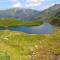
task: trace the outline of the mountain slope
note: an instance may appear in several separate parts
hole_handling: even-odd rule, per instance
[[[22,8],[11,8],[11,9],[0,11],[0,18],[6,18],[7,17],[12,18],[10,17],[17,18],[23,20],[32,20],[37,16],[41,13],[40,12],[35,10]]]
[[[57,15],[60,14],[60,4],[55,4],[54,6],[50,7],[47,9],[46,9],[43,11],[42,12],[30,9],[22,8],[13,8],[6,10],[0,11],[0,18],[4,18],[8,17],[11,18],[11,17],[23,20],[41,20],[45,22],[49,21],[51,19]]]
[[[48,21],[54,17],[59,15],[57,14],[60,14],[60,4],[55,4],[55,5],[41,12],[40,15],[35,18],[37,20],[38,19],[39,20]]]

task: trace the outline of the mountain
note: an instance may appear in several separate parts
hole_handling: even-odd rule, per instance
[[[23,20],[41,20],[45,22],[47,22],[56,16],[60,15],[60,4],[56,4],[52,6],[47,9],[46,9],[43,11],[38,11],[30,9],[22,8],[13,8],[5,10],[3,10],[1,11],[0,9],[0,18],[7,18],[5,17],[11,18],[11,17]]]
[[[56,16],[60,15],[60,4],[57,4],[53,5],[54,6],[47,8],[49,9],[46,9],[40,13],[41,14],[34,19],[39,20],[45,21],[45,22],[50,20]]]
[[[0,18],[11,18],[11,17],[23,20],[31,20],[35,19],[36,16],[39,16],[40,12],[35,10],[22,8],[13,8],[5,10],[0,10]]]

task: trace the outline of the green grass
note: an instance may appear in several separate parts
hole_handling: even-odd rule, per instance
[[[10,56],[6,53],[2,51],[0,51],[0,60],[10,60]]]
[[[1,18],[0,21],[0,27],[6,27],[19,26],[35,26],[43,24],[43,22],[41,21],[28,21],[18,20],[14,18]]]
[[[4,31],[0,31],[0,51],[7,53],[8,56],[10,56],[10,60],[50,60],[59,59],[60,53],[60,30],[56,32],[55,31],[52,35],[46,34],[35,34],[31,35],[26,33],[20,32],[11,31],[7,30],[2,30]],[[4,58],[0,59],[0,60],[4,60],[2,59]],[[9,60],[8,57],[7,60]]]

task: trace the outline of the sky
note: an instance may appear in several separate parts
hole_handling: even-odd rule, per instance
[[[48,8],[51,6],[53,6],[55,4],[60,4],[60,0],[0,0],[0,10],[3,10],[16,7],[22,8],[26,8],[38,10],[40,11]]]

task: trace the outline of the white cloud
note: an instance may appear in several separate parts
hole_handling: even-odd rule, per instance
[[[40,3],[45,0],[28,0],[25,2],[30,3],[32,3],[37,4],[35,3]]]
[[[41,5],[43,1],[46,1],[44,0],[26,0],[26,2],[25,7],[30,8],[34,8],[40,5],[40,3]]]
[[[44,0],[25,0],[26,4],[25,2],[24,7],[22,4],[19,0],[9,0],[13,3],[13,7],[22,7],[30,8],[34,8],[40,5]]]
[[[22,3],[20,2],[18,1],[20,0],[10,0],[13,4],[12,8],[13,7],[22,7]]]
[[[36,9],[37,7],[40,6],[39,9],[40,9],[42,10],[49,7],[49,5],[43,5],[43,6],[40,6],[45,0],[25,0],[25,3],[24,4],[21,3],[21,1],[18,0],[10,0],[13,3],[13,6],[12,7],[24,7],[24,8],[31,8],[31,9],[36,9],[37,11],[38,9]],[[46,0],[47,2],[48,0]],[[42,7],[40,8],[40,7]]]
[[[19,3],[17,3],[12,6],[14,7],[21,7],[23,6]]]

